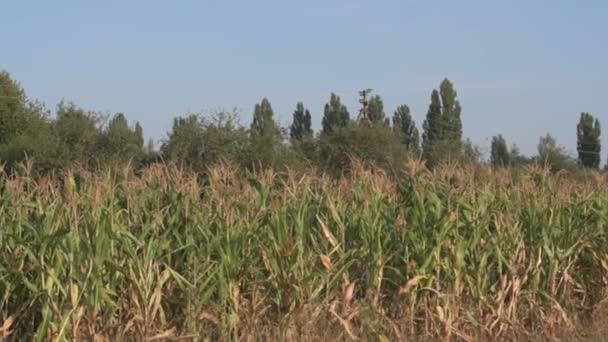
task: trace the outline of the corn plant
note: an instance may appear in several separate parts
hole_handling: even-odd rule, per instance
[[[49,176],[32,176],[30,164],[11,174],[0,173],[0,339],[7,340],[203,340],[462,340],[586,338],[590,330],[581,328],[595,323],[593,312],[602,312],[608,281],[608,187],[601,174],[584,179],[552,174],[540,167],[514,171],[444,164],[432,172],[412,161],[398,178],[357,164],[349,175],[336,179],[313,171],[274,173],[271,169],[239,174],[229,163],[209,168],[207,179],[173,165],[155,164],[136,174],[129,168],[92,171],[74,168]]]

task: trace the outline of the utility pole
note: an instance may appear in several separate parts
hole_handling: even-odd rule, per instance
[[[372,89],[366,89],[359,92],[360,96],[360,100],[358,101],[362,104],[362,108],[360,110],[357,120],[359,122],[370,122],[369,113],[369,100],[368,96],[372,91]]]

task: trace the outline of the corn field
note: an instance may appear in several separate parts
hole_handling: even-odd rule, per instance
[[[598,173],[579,180],[567,175],[552,175],[545,169],[505,170],[468,166],[445,165],[431,172],[418,162],[411,162],[399,177],[390,177],[375,169],[356,165],[351,175],[337,179],[315,173],[261,171],[244,174],[227,164],[210,168],[205,178],[176,166],[160,164],[135,172],[129,168],[92,172],[75,168],[50,176],[33,177],[27,164],[14,174],[0,174],[0,340],[70,341],[75,340],[116,341],[126,340],[251,341],[264,340],[309,341],[358,340],[392,341],[429,340],[451,341],[591,339],[605,323],[608,277],[608,186],[605,177]]]

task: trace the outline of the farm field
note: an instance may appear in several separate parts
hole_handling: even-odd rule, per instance
[[[575,2],[535,1],[137,1],[6,1],[2,5],[0,71],[0,342],[228,341],[529,342],[543,341],[608,342],[608,151],[608,116],[604,102],[608,67],[607,26],[608,1]]]
[[[396,179],[358,164],[351,175],[336,179],[309,172],[274,172],[270,170],[245,174],[226,164],[209,169],[206,179],[172,165],[155,164],[135,173],[129,168],[93,172],[72,169],[41,177],[31,177],[26,164],[14,175],[3,174],[0,181],[0,339],[10,341],[22,340],[199,340],[289,340],[293,341],[342,340],[410,341],[414,340],[478,341],[483,340],[600,340],[608,276],[608,188],[604,175],[595,172],[579,178],[534,167],[515,170],[445,165],[431,172],[417,162],[410,162],[405,172]]]

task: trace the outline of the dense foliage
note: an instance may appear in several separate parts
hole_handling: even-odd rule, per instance
[[[469,162],[484,163],[481,149],[462,136],[462,109],[454,84],[446,78],[432,93],[429,108],[420,133],[407,105],[400,105],[393,113],[391,121],[386,114],[382,98],[378,95],[371,96],[368,108],[369,122],[362,123],[351,119],[349,111],[338,96],[332,93],[324,108],[320,133],[313,132],[311,111],[299,102],[292,116],[292,122],[287,128],[279,127],[270,101],[266,97],[256,104],[249,128],[240,125],[238,113],[221,112],[206,116],[195,113],[177,117],[156,151],[152,140],[145,146],[142,126],[137,122],[131,124],[124,113],[109,115],[83,109],[76,104],[68,102],[59,102],[53,116],[40,102],[29,99],[19,83],[3,70],[0,74],[0,162],[10,171],[20,162],[32,159],[35,173],[49,173],[65,167],[77,165],[93,169],[109,165],[125,165],[129,163],[137,169],[159,160],[174,162],[193,168],[204,177],[209,167],[221,161],[230,161],[244,170],[271,168],[278,170],[299,169],[315,166],[329,174],[342,175],[349,172],[350,159],[355,158],[381,168],[393,175],[399,172],[408,160],[422,158],[431,169],[445,162]],[[502,135],[493,137],[489,162],[495,166],[520,166],[534,163],[549,166],[553,171],[566,170],[573,171],[580,167],[598,169],[600,165],[600,122],[588,113],[582,113],[576,129],[577,139],[578,163],[549,135],[540,138],[537,156],[531,157],[521,156],[515,145],[509,150]]]

